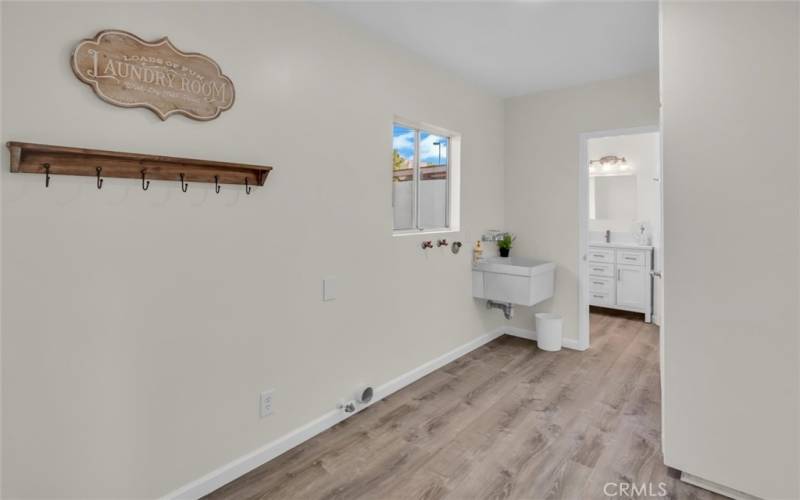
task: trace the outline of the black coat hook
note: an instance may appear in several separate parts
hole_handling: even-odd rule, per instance
[[[142,189],[145,191],[149,188],[150,182],[149,180],[145,182],[146,169],[142,169],[141,171],[142,185]]]
[[[220,188],[218,180],[218,176],[214,176],[215,182],[215,191],[218,195],[220,192]]]
[[[97,179],[97,189],[101,189],[103,184],[103,179],[101,179],[101,175],[102,167],[96,167]]]
[[[248,184],[248,180],[249,179],[245,178],[245,191],[248,196],[250,194],[252,189]]]
[[[181,188],[184,193],[187,192],[188,188],[188,184],[184,182],[184,179],[185,177],[183,173],[180,174]]]
[[[49,163],[45,163],[41,165],[44,168],[45,172],[45,184],[46,188],[49,187],[50,177],[50,165]]]

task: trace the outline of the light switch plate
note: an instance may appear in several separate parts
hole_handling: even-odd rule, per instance
[[[337,285],[335,277],[327,277],[323,279],[323,301],[331,301],[336,299],[337,295]]]

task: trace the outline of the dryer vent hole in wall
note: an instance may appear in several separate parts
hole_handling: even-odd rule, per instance
[[[357,392],[357,401],[362,404],[369,404],[372,400],[374,395],[374,391],[372,387],[368,386],[361,386]]]
[[[374,394],[374,389],[370,386],[360,385],[355,392],[354,399],[350,401],[340,401],[338,408],[343,410],[346,413],[352,413],[356,411],[358,405],[366,406],[373,400]]]

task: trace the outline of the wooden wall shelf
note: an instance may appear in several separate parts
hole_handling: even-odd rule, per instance
[[[272,166],[264,166],[151,155],[15,142],[7,142],[10,153],[10,171],[15,172],[46,174],[45,165],[49,165],[49,175],[60,175],[97,176],[97,166],[102,168],[101,174],[103,178],[118,178],[141,179],[143,169],[147,180],[180,181],[182,173],[186,182],[201,182],[215,184],[215,175],[219,184],[233,184],[253,186],[263,186],[271,170]]]

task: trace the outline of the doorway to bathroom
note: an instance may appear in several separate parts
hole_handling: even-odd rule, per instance
[[[649,324],[656,330],[663,322],[663,283],[661,277],[663,240],[661,135],[658,125],[638,128],[591,132],[580,135],[579,186],[579,348],[589,348],[594,329],[607,324],[606,318],[618,317]]]

